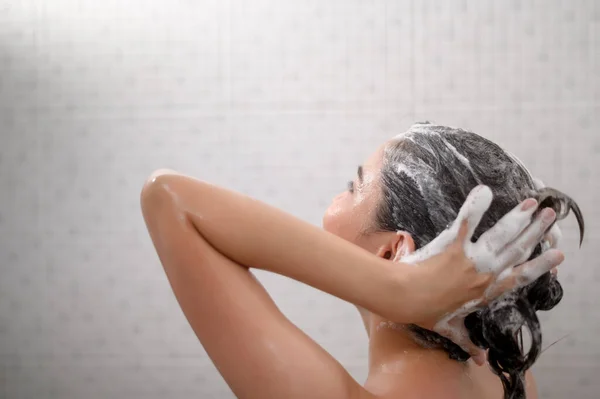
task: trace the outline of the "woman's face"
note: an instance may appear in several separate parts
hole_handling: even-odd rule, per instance
[[[327,210],[323,218],[323,229],[372,252],[377,250],[373,235],[364,235],[363,231],[372,226],[380,197],[380,173],[384,151],[387,143],[384,143],[359,167],[347,190],[336,196]]]

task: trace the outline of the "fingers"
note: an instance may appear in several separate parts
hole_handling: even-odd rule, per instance
[[[555,223],[549,231],[544,235],[542,243],[541,242],[542,248],[542,253],[549,249],[553,248],[557,248],[560,241],[562,237],[562,233],[557,223]]]
[[[485,296],[488,301],[497,297],[508,291],[530,284],[544,274],[554,269],[564,261],[564,254],[560,251],[556,249],[550,249],[534,259],[514,268],[506,270],[499,275],[495,284],[488,289]]]
[[[545,239],[548,243],[548,248],[557,248],[559,242],[562,237],[562,233],[558,225],[554,224],[551,229],[545,237]],[[532,178],[535,190],[540,190],[546,187],[542,180],[538,178]]]
[[[530,284],[544,274],[550,271],[561,264],[564,260],[564,254],[560,251],[556,249],[551,249],[532,260],[514,269],[516,285],[515,288],[518,288]]]
[[[556,217],[556,213],[550,208],[545,208],[538,214],[534,220],[525,230],[524,232],[497,254],[499,266],[503,269],[520,264],[526,261],[534,250],[536,245],[542,241],[548,229],[554,221]]]
[[[467,220],[463,220],[460,224],[459,230],[455,240],[455,242],[461,244],[459,245],[463,245],[466,241],[469,233],[469,225]]]
[[[517,286],[517,274],[514,270],[514,268],[504,270],[497,278],[496,281],[489,286],[486,290],[484,294],[484,303],[488,304],[494,299],[511,290]]]
[[[457,218],[454,223],[453,229],[454,228],[460,229],[465,220],[467,223],[467,229],[459,238],[457,235],[457,241],[463,243],[471,238],[485,213],[491,204],[493,197],[492,190],[488,187],[483,185],[479,185],[472,190],[459,211]]]
[[[466,242],[469,242],[475,230],[491,203],[493,196],[489,187],[480,185],[473,189],[465,201],[452,225],[424,247],[405,257],[397,256],[393,261],[401,261],[407,263],[416,263],[423,260],[438,254],[446,250],[448,246],[457,245],[463,250]]]
[[[560,241],[562,237],[562,232],[558,225],[559,224],[554,224],[550,230],[548,232],[544,238],[548,241],[550,248],[557,248]]]
[[[525,228],[529,226],[531,222],[531,218],[537,207],[537,201],[531,198],[522,202],[501,218],[493,227],[488,230],[478,239],[487,245],[491,251],[496,252],[503,248],[521,234]]]

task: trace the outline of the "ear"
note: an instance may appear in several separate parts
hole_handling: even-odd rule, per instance
[[[397,261],[415,251],[415,243],[410,233],[402,231],[399,231],[395,233],[390,233],[389,238],[384,244],[380,246],[376,254],[379,257],[386,259]]]

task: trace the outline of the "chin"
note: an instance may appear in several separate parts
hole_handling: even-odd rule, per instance
[[[335,225],[334,221],[333,221],[331,216],[329,213],[325,213],[325,214],[322,219],[322,228],[327,231],[331,233],[335,234],[335,229],[333,228]]]
[[[322,226],[324,230],[339,237],[341,237],[337,230],[333,228],[332,227],[332,226],[324,222]]]
[[[328,226],[328,224],[326,220],[326,217],[323,217],[321,224],[322,228],[327,231],[329,231]]]

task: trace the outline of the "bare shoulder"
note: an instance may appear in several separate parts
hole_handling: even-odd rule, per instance
[[[477,366],[472,361],[461,363],[451,360],[446,356],[430,355],[426,354],[422,356],[403,358],[394,363],[387,364],[380,372],[372,374],[365,385],[365,389],[370,392],[371,396],[366,395],[364,399],[395,399],[399,398],[408,399],[474,399],[501,398],[503,394],[503,389],[500,379],[486,366]],[[528,371],[525,375],[527,399],[538,399],[537,387],[532,373]]]

